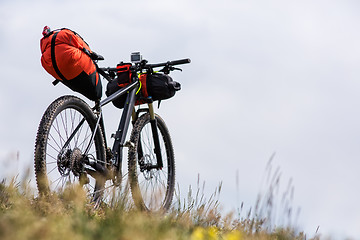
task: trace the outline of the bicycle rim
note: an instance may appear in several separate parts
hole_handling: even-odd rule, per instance
[[[167,210],[170,206],[173,197],[175,177],[175,169],[173,148],[168,130],[164,122],[160,117],[156,115],[162,159],[163,159],[163,169],[156,169],[144,170],[144,165],[155,165],[157,161],[155,152],[154,151],[154,142],[151,127],[149,114],[145,114],[136,121],[131,137],[131,141],[135,143],[135,147],[131,148],[129,152],[129,178],[132,195],[135,203],[139,208],[151,211],[158,211]]]

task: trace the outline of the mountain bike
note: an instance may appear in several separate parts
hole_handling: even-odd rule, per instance
[[[38,129],[35,146],[34,165],[37,184],[40,195],[47,195],[57,191],[61,191],[71,184],[79,184],[84,188],[94,205],[98,206],[102,203],[116,201],[123,177],[122,171],[123,153],[124,148],[128,148],[128,177],[132,198],[138,208],[151,211],[160,211],[169,209],[174,194],[175,176],[175,163],[173,147],[169,131],[163,119],[154,112],[152,96],[147,97],[136,111],[135,107],[137,95],[140,86],[139,75],[145,72],[153,74],[155,68],[163,68],[158,71],[166,74],[179,69],[173,66],[190,63],[190,59],[184,59],[154,64],[149,64],[146,60],[142,60],[139,54],[133,54],[131,58],[131,79],[128,85],[102,100],[95,101],[94,107],[90,107],[87,103],[78,97],[69,95],[60,97],[51,103],[43,115]],[[118,128],[112,136],[114,140],[113,147],[109,148],[106,139],[104,118],[102,112],[103,107],[122,96],[126,96],[126,101],[123,109]],[[113,81],[118,69],[113,67],[98,68],[99,73],[107,80]],[[127,135],[130,124],[132,124],[130,139],[126,140]],[[95,54],[94,60],[103,60],[102,56]]]

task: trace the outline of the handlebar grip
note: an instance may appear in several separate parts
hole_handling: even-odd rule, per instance
[[[191,61],[188,57],[187,59],[183,59],[179,60],[170,61],[170,65],[177,65],[190,63]]]

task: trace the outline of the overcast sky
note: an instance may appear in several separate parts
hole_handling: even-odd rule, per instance
[[[177,168],[177,180],[184,191],[190,184],[196,187],[197,175],[206,183],[206,190],[211,193],[219,183],[223,182],[221,201],[225,209],[236,209],[242,201],[246,209],[254,205],[268,161],[275,152],[272,163],[273,169],[280,166],[282,187],[286,188],[290,178],[295,190],[293,206],[302,208],[297,223],[311,238],[319,225],[319,231],[324,235],[360,237],[360,146],[360,30],[360,2],[353,0],[278,0],[168,1],[164,0],[110,1],[58,1],[54,0],[40,1],[0,0],[0,63],[1,73],[0,102],[1,119],[0,130],[0,177],[23,172],[25,167],[30,167],[32,172],[34,142],[39,122],[47,106],[59,96],[73,93],[63,86],[52,87],[52,78],[41,68],[39,43],[43,26],[48,25],[53,29],[65,27],[75,30],[87,41],[92,49],[106,57],[100,66],[114,66],[121,61],[128,61],[131,52],[139,50],[150,63],[190,57],[193,63],[183,67],[184,72],[173,74],[174,79],[182,83],[182,90],[172,99],[163,102],[158,112],[167,122],[174,142]],[[105,110],[107,132],[115,131],[121,112],[109,105]],[[236,173],[240,182],[236,185]]]

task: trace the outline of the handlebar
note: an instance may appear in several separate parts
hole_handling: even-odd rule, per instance
[[[180,65],[190,63],[191,61],[188,57],[187,59],[183,59],[179,60],[170,61],[162,63],[154,64],[147,64],[144,66],[148,66],[152,68],[160,67],[168,65],[172,66],[176,65]]]
[[[135,70],[148,69],[150,69],[160,67],[172,66],[186,64],[191,62],[191,61],[188,57],[187,59],[183,59],[171,61],[161,63],[151,64],[147,64],[147,62],[148,61],[144,60],[138,64],[135,64]],[[118,68],[114,68],[108,67],[106,68],[99,68],[103,71],[110,72],[116,72]]]

